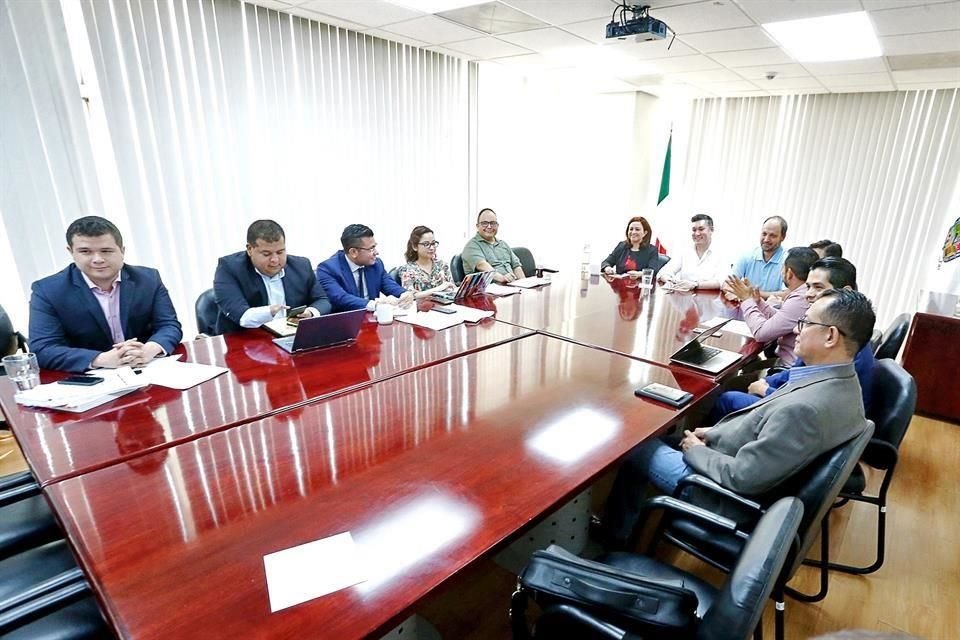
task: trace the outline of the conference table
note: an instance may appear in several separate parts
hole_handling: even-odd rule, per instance
[[[183,392],[151,386],[81,415],[17,407],[9,380],[0,384],[0,404],[112,627],[124,638],[239,636],[373,638],[405,619],[423,597],[482,557],[488,557],[613,468],[634,446],[673,427],[691,407],[708,400],[719,390],[716,379],[669,363],[668,352],[715,310],[710,296],[638,292],[626,283],[572,278],[510,297],[476,299],[469,303],[493,311],[493,318],[436,332],[396,322],[391,325],[364,324],[356,344],[290,356],[273,345],[265,331],[255,330],[187,342],[181,347],[185,360],[225,366],[230,372]],[[348,531],[372,567],[366,581],[292,607],[271,612],[263,556]],[[694,402],[681,410],[633,395],[634,388],[656,381],[693,393]],[[760,348],[729,334],[716,340],[751,358]],[[59,374],[43,372],[45,383]]]

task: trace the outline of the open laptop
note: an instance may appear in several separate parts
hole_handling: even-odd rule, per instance
[[[295,335],[274,339],[273,342],[290,353],[295,353],[349,343],[356,340],[366,313],[365,309],[342,312],[302,319],[298,322]]]
[[[742,358],[742,354],[702,344],[706,339],[714,334],[731,320],[728,319],[707,329],[686,343],[670,357],[670,361],[676,363],[713,374],[719,373]]]
[[[459,287],[455,292],[444,292],[432,294],[430,298],[438,302],[445,303],[450,303],[460,299],[483,294],[494,277],[495,271],[488,271],[486,272],[477,272],[466,275]]]

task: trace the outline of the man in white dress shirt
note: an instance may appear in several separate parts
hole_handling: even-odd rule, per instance
[[[693,247],[684,251],[678,257],[674,257],[658,272],[658,279],[660,283],[668,282],[682,288],[691,290],[704,289],[719,289],[730,265],[724,261],[711,246],[714,227],[713,219],[708,214],[696,214],[691,218]]]

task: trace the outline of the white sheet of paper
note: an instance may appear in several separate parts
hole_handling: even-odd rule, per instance
[[[397,321],[419,326],[438,331],[460,324],[464,321],[464,317],[460,313],[454,314],[445,314],[429,311],[424,312],[419,311],[395,318]]]
[[[346,532],[266,555],[263,558],[271,612],[275,612],[368,580],[370,575],[365,556],[361,554],[350,533]]]
[[[533,288],[550,284],[551,281],[545,278],[539,277],[527,277],[508,283],[508,286],[523,288]]]
[[[480,321],[481,319],[493,316],[493,312],[469,307],[458,304],[452,304],[447,307],[457,310],[457,313],[453,317],[459,317],[464,321],[474,323]]]
[[[190,362],[179,362],[168,358],[161,361],[151,363],[149,367],[145,369],[143,374],[149,383],[177,390],[185,390],[230,371],[226,368]]]
[[[520,293],[523,290],[519,288],[506,286],[491,282],[486,288],[485,293],[496,296],[506,296]]]
[[[723,331],[727,331],[748,338],[753,338],[753,335],[746,323],[740,320],[732,320],[723,327]],[[726,318],[716,317],[701,323],[701,325],[709,328],[726,321]]]

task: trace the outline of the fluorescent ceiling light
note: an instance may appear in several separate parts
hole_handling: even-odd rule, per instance
[[[473,5],[484,4],[490,0],[386,0],[390,3],[432,14],[451,10]]]
[[[787,51],[797,62],[825,62],[861,59],[881,56],[881,49],[872,25],[864,11],[822,17],[769,23],[762,25]]]

